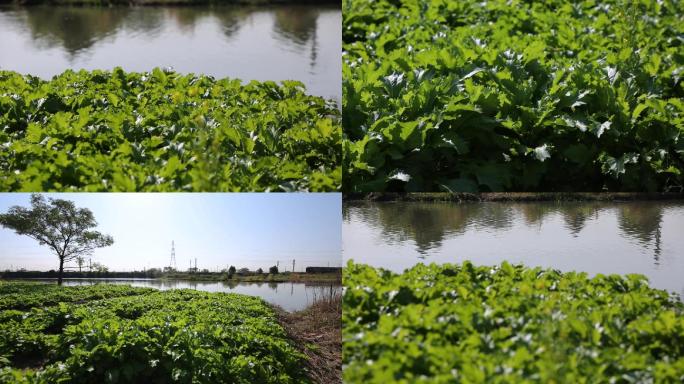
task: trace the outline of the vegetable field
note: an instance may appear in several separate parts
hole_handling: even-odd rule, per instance
[[[647,281],[640,275],[587,277],[584,273],[566,273],[505,263],[494,267],[477,267],[468,262],[458,265],[418,265],[400,274],[349,262],[344,275],[346,289],[343,299],[343,356],[345,383],[477,383],[481,382],[504,383],[518,382],[569,383],[608,382],[623,383],[678,383],[684,381],[684,304],[664,291],[649,288]]]
[[[297,81],[271,82],[252,82],[243,86],[240,80],[220,79],[199,75],[187,75],[156,69],[149,73],[127,73],[120,69],[109,71],[67,71],[49,81],[0,70],[0,191],[336,191],[341,186],[341,134],[339,110],[333,102],[305,94],[303,85]]]
[[[343,123],[344,189],[349,192],[405,191],[656,191],[681,190],[684,180],[684,39],[684,2],[672,0],[598,1],[545,1],[355,0],[343,0]]]
[[[188,290],[159,291],[125,286],[101,285],[89,287],[62,287],[22,283],[0,283],[2,306],[0,313],[0,382],[53,383],[59,382],[84,383],[305,383],[304,356],[297,351],[276,319],[275,313],[259,298],[235,294],[210,293]]]

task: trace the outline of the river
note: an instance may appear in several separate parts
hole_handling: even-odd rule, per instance
[[[306,85],[308,93],[335,100],[339,106],[341,98],[341,11],[338,5],[313,5],[301,6],[283,5],[255,7],[232,6],[212,7],[74,7],[60,6],[0,7],[0,68],[38,76],[46,79],[67,69],[111,69],[117,65],[128,71],[148,71],[155,67],[170,67],[182,73],[194,73],[248,80],[298,80]]]
[[[684,202],[668,202],[646,201],[611,203],[600,202],[478,203],[417,203],[413,202],[367,203],[348,202],[343,205],[343,254],[345,262],[349,259],[399,272],[420,262],[455,263],[468,260],[480,265],[493,265],[506,261],[569,271],[584,271],[591,275],[640,273],[648,276],[651,286],[684,295]]]

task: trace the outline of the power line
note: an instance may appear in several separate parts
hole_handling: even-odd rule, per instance
[[[169,268],[175,270],[176,270],[176,264],[175,249],[175,245],[173,239],[172,242],[171,255]]]

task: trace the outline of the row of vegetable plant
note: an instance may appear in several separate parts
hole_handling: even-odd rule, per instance
[[[469,262],[456,265],[419,264],[399,274],[349,261],[344,273],[343,320],[343,357],[345,382],[354,383],[532,383],[679,383],[684,381],[684,304],[675,296],[664,291],[650,288],[646,279],[640,275],[599,275],[589,278],[586,274],[512,265],[505,262],[497,266],[476,266]]]
[[[23,293],[28,298],[47,294],[52,290],[80,295],[83,300],[66,300],[53,305],[38,305],[29,309],[7,309],[0,311],[0,382],[33,383],[254,383],[307,383],[304,357],[297,349],[277,320],[275,312],[260,298],[236,294],[210,293],[191,290],[158,291],[128,287],[128,295],[95,300],[85,299],[82,291],[90,289],[101,292],[119,290],[118,286],[106,285],[79,288],[67,287],[38,288],[30,284],[0,283],[0,289],[15,291],[14,296]],[[90,299],[98,298],[98,294],[93,294]],[[15,296],[17,303],[22,298]]]
[[[61,289],[51,284],[36,284],[31,282],[21,281],[13,281],[9,283],[0,282],[0,310],[28,310],[34,307],[45,307],[52,306],[62,303],[66,303],[85,302],[95,300],[125,296],[137,295],[145,293],[156,292],[151,288],[143,288],[133,287],[126,285],[111,285],[75,286],[65,289]]]
[[[67,71],[49,80],[0,70],[0,191],[336,191],[341,186],[341,131],[339,110],[334,102],[306,94],[303,84],[296,81],[243,83],[236,79],[218,79],[202,75],[183,75],[158,68],[148,73],[128,73],[117,67],[112,71]]]

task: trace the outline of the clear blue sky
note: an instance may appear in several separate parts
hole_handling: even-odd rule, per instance
[[[230,266],[254,268],[267,268],[279,261],[282,269],[292,270],[292,259],[296,260],[295,269],[299,271],[308,266],[341,266],[341,193],[308,194],[302,193],[64,193],[43,195],[75,201],[77,207],[86,207],[92,210],[98,223],[97,229],[114,237],[114,246],[96,250],[91,257],[93,262],[100,262],[114,270],[138,270],[146,268],[169,266],[171,241],[175,241],[177,267],[185,271],[192,259],[197,258],[197,268],[213,270]],[[16,235],[12,230],[0,227],[0,269],[21,268],[32,270],[58,269],[58,259],[48,248],[25,236]],[[30,206],[30,194],[18,193],[0,193],[0,212],[6,212],[9,207],[15,205]]]

